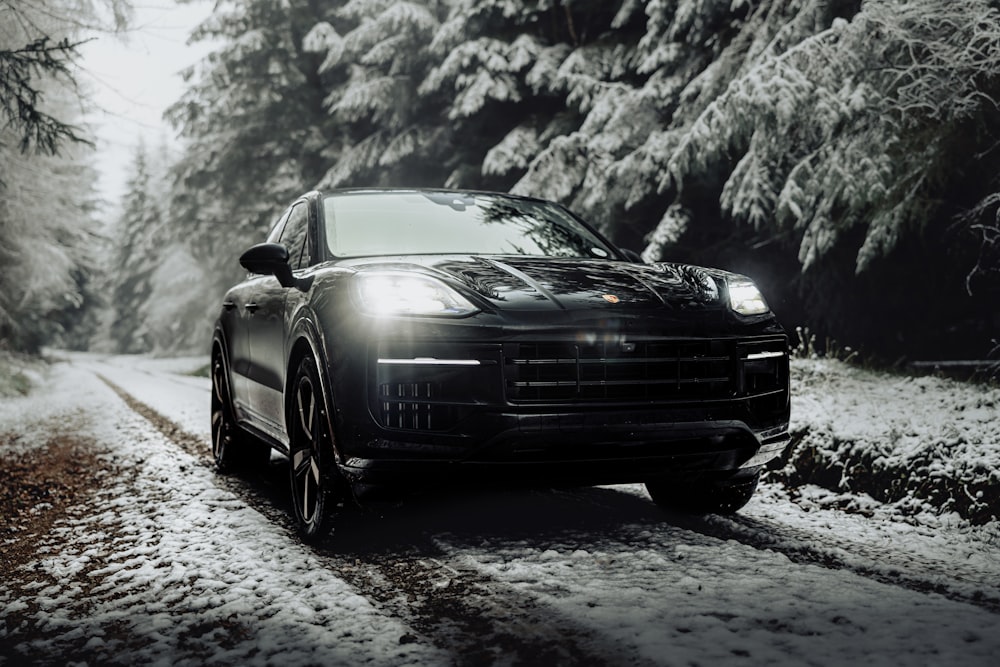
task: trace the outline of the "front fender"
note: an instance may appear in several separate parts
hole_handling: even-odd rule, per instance
[[[337,399],[330,376],[329,356],[327,352],[326,338],[317,325],[313,313],[303,305],[294,314],[294,324],[288,338],[289,348],[284,390],[286,419],[286,425],[292,417],[291,410],[292,383],[296,369],[302,358],[307,355],[311,356],[316,363],[320,378],[321,389],[327,406],[326,412],[329,431],[334,436],[332,443],[336,460],[339,464],[344,460],[337,444],[337,420],[333,417],[337,412]]]

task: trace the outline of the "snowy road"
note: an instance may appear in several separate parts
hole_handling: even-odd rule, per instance
[[[660,513],[638,485],[562,491],[482,492],[423,497],[395,506],[352,512],[329,540],[315,549],[298,543],[290,522],[283,462],[276,457],[266,474],[221,477],[210,470],[207,380],[177,373],[208,362],[83,356],[55,366],[41,394],[0,403],[0,433],[6,434],[0,461],[12,461],[66,433],[88,444],[109,472],[98,489],[57,517],[46,535],[26,538],[15,524],[0,539],[5,550],[32,541],[33,554],[0,582],[0,663],[181,664],[584,664],[995,665],[1000,652],[1000,547],[996,524],[974,527],[949,519],[900,520],[893,512],[859,496],[871,517],[818,508],[805,496],[797,505],[770,484],[737,516],[694,518]]]

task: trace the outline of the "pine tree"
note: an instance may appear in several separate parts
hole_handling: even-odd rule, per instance
[[[92,150],[82,140],[87,138],[79,126],[86,101],[74,84],[74,67],[69,60],[81,26],[94,23],[93,6],[50,0],[29,3],[0,5],[0,221],[0,346],[35,352],[42,344],[84,345],[95,322],[90,308],[100,302],[93,277],[96,266],[96,173],[91,166]],[[111,8],[123,8],[123,2],[109,1]]]
[[[173,186],[169,214],[175,237],[193,239],[191,251],[199,261],[231,267],[220,283],[239,274],[236,258],[247,246],[260,239],[284,204],[319,180],[326,168],[325,152],[330,125],[323,103],[327,89],[319,69],[322,59],[303,47],[306,34],[323,16],[316,3],[305,0],[224,0],[207,20],[193,34],[192,39],[216,39],[222,46],[184,74],[189,90],[168,110],[167,117],[179,130],[185,142],[184,153],[173,168]]]
[[[44,344],[68,344],[79,346],[86,337],[86,322],[81,321],[83,308],[97,301],[90,278],[95,268],[96,220],[95,172],[89,165],[89,149],[65,146],[59,156],[23,155],[15,142],[5,143],[0,132],[0,164],[4,164],[3,183],[0,187],[0,295],[0,346],[32,351]],[[55,100],[59,93],[53,89],[49,99]],[[59,108],[68,114],[69,106]]]
[[[837,244],[843,234],[859,226],[865,227],[864,242],[857,250],[857,271],[891,251],[897,239],[933,218],[948,176],[939,170],[950,167],[954,145],[985,120],[980,116],[992,106],[990,91],[984,89],[1000,57],[999,14],[984,1],[957,4],[936,0],[902,2],[870,1],[851,21],[831,15],[827,3],[807,3],[798,16],[719,93],[684,130],[667,163],[671,179],[660,184],[666,190],[709,175],[723,182],[720,201],[723,215],[775,233],[787,228],[799,242],[799,259],[806,269]],[[823,28],[795,42],[792,35],[802,36],[801,24]],[[675,237],[683,228],[665,235]]]
[[[510,2],[503,0],[469,0],[457,3],[435,37],[431,49],[439,60],[420,87],[423,94],[436,94],[449,101],[446,112],[456,148],[452,173],[445,183],[457,187],[486,187],[509,190],[528,170],[539,154],[553,144],[553,151],[576,152],[561,139],[580,126],[582,115],[565,101],[574,92],[561,71],[576,49],[589,49],[601,41],[618,3],[596,2]],[[542,175],[540,163],[534,166],[539,188],[518,184],[519,191],[569,201],[566,183],[579,168],[575,153],[572,161]]]
[[[112,264],[109,268],[112,316],[108,335],[115,350],[126,353],[151,351],[153,344],[153,331],[148,327],[142,313],[144,305],[150,302],[154,287],[152,277],[161,259],[161,246],[165,236],[163,202],[155,191],[156,177],[151,171],[149,156],[144,145],[140,143],[135,153],[122,204],[122,212],[112,237]]]
[[[345,83],[332,86],[324,102],[338,130],[326,153],[333,157],[333,164],[319,182],[319,187],[327,188],[350,185],[430,185],[440,181],[438,170],[428,165],[440,165],[447,152],[448,143],[439,119],[440,105],[419,94],[417,89],[429,66],[430,55],[427,47],[439,25],[442,3],[432,0],[428,2],[385,2],[378,0],[353,0],[313,27],[307,38],[307,46],[322,56],[321,73]],[[334,23],[341,28],[343,36],[334,28]]]
[[[941,350],[924,323],[965,318],[982,321],[981,307],[966,297],[963,264],[986,276],[994,252],[988,224],[956,222],[954,215],[976,204],[1000,165],[991,147],[996,141],[998,85],[995,74],[1000,64],[1000,15],[994,3],[983,0],[956,3],[943,0],[871,0],[865,3],[811,1],[788,6],[763,2],[740,23],[738,34],[703,76],[684,90],[670,130],[674,138],[661,158],[659,191],[673,203],[650,238],[645,254],[651,260],[682,248],[690,251],[727,232],[741,240],[747,253],[767,245],[793,259],[806,319],[837,336],[887,349],[902,339],[922,339],[927,348]]]
[[[78,55],[80,29],[86,27],[101,30],[105,28],[95,21],[89,24],[96,11],[92,4],[71,3],[65,0],[37,0],[31,3],[0,3],[0,117],[8,134],[17,137],[21,152],[36,151],[54,156],[65,143],[89,143],[86,132],[75,124],[75,114],[53,114],[45,100],[53,82],[58,82],[60,89],[74,91],[77,86],[73,61]],[[112,13],[115,28],[122,29],[127,22],[132,7],[124,0],[105,0]]]
[[[649,260],[679,258],[757,274],[790,314],[835,335],[891,345],[920,324],[913,313],[934,312],[944,320],[983,316],[954,292],[1000,287],[995,211],[1000,207],[1000,154],[993,150],[998,118],[998,9],[992,0],[615,0],[409,0],[353,0],[317,6],[302,0],[229,1],[201,30],[226,44],[191,76],[191,90],[170,112],[189,142],[175,173],[170,212],[180,236],[197,239],[199,266],[233,266],[236,253],[261,234],[283,204],[306,188],[352,185],[440,185],[507,190],[559,200]],[[928,272],[899,271],[893,267],[930,263],[941,268],[938,289]],[[868,313],[887,312],[900,324],[877,324]],[[230,281],[219,272],[218,289]]]

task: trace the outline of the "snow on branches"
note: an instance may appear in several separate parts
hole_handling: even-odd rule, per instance
[[[448,118],[468,117],[478,112],[491,100],[503,102],[516,102],[522,100],[522,96],[517,75],[531,65],[540,49],[536,39],[527,35],[523,35],[511,44],[498,39],[483,37],[462,44],[451,50],[442,63],[431,70],[419,89],[420,94],[426,95],[442,90],[449,85],[454,91],[454,99],[448,112]]]
[[[538,132],[536,128],[530,125],[519,125],[509,132],[501,142],[488,151],[482,165],[482,170],[485,175],[505,175],[515,170],[523,170],[527,168],[531,160],[539,151],[541,147],[538,138]]]
[[[642,248],[651,261],[672,254],[767,248],[803,280],[836,267],[837,280],[861,280],[901,247],[938,246],[956,214],[991,198],[1000,161],[996,127],[1000,126],[1000,15],[995,0],[414,0],[354,0],[318,3],[301,0],[243,0],[205,25],[204,32],[226,42],[198,72],[200,79],[171,113],[194,141],[180,171],[183,182],[201,184],[190,200],[232,197],[242,212],[248,199],[224,191],[221,178],[236,165],[256,172],[248,181],[280,184],[284,189],[352,185],[419,185],[506,189],[560,200],[607,232],[614,241]],[[993,223],[979,217],[963,229],[978,232],[986,250],[994,247]],[[965,234],[962,261],[976,262]],[[980,266],[997,256],[992,250],[981,255]]]
[[[942,167],[949,162],[955,136],[964,132],[982,110],[995,107],[989,88],[1000,66],[1000,14],[984,0],[954,3],[943,0],[869,0],[852,20],[835,19],[823,30],[781,50],[789,35],[783,32],[701,112],[670,159],[672,183],[682,188],[686,180],[721,170],[725,175],[720,204],[724,214],[757,227],[794,228],[800,241],[799,258],[806,269],[834,247],[849,230],[864,228],[864,242],[856,251],[857,272],[892,250],[904,233],[919,229],[937,214]],[[820,3],[807,3],[802,11],[821,18]]]

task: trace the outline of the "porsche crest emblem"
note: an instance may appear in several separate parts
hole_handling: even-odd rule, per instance
[[[619,297],[611,294],[603,294],[602,298],[609,303],[616,304],[620,302]]]

